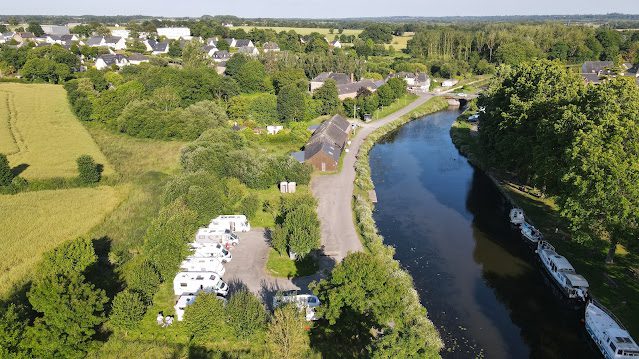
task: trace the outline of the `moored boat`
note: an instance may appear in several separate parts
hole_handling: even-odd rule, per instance
[[[533,226],[526,222],[521,223],[521,235],[529,241],[536,244],[539,241],[543,239],[543,237],[540,231],[538,230]]]
[[[558,254],[552,245],[546,241],[540,240],[536,251],[544,267],[555,283],[567,298],[580,301],[585,301],[588,295],[588,289],[589,285],[587,280],[582,276],[576,273],[569,261],[564,257]]]
[[[512,208],[509,214],[510,222],[515,225],[519,225],[525,222],[525,218],[523,209],[518,208]]]
[[[632,338],[629,333],[615,317],[601,305],[593,301],[589,301],[586,307],[585,314],[585,320],[586,330],[605,358],[612,359],[639,358],[639,346]]]

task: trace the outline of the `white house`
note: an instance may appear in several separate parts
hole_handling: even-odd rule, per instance
[[[167,27],[165,28],[157,28],[157,32],[158,36],[163,36],[168,39],[175,40],[182,38],[186,40],[191,40],[191,33],[189,27]]]
[[[142,54],[136,53],[132,53],[128,58],[130,64],[134,65],[138,65],[145,62],[149,63],[149,58],[146,56]]]
[[[104,37],[105,45],[110,48],[117,50],[122,50],[126,49],[126,39],[122,37],[114,36],[106,36],[108,37]]]
[[[96,60],[95,65],[96,69],[101,70],[108,68],[115,65],[119,68],[129,65],[129,61],[124,55],[118,54],[106,54],[98,56]]]
[[[244,47],[255,47],[254,43],[250,40],[246,39],[238,39],[240,40],[235,40],[235,44],[231,47],[243,48]]]
[[[147,51],[151,52],[154,55],[156,55],[168,53],[169,49],[169,43],[167,42],[158,42],[154,40],[150,39],[147,39],[143,42],[146,47]]]
[[[259,55],[259,51],[256,47],[248,46],[238,47],[238,53],[239,53],[254,57]]]
[[[210,272],[218,274],[220,276],[224,276],[225,272],[225,269],[221,261],[215,258],[198,257],[188,256],[180,265],[180,270],[184,272]]]
[[[337,48],[342,48],[342,45],[340,41],[339,40],[335,40],[329,43],[330,47]]]
[[[114,36],[121,37],[126,39],[130,37],[130,31],[126,29],[122,28],[118,28],[120,29],[115,29],[111,30],[111,35]]]
[[[225,296],[228,292],[228,285],[223,281],[219,275],[211,272],[179,272],[175,277],[173,283],[174,294],[177,296],[198,294],[200,291],[219,294]]]
[[[217,47],[216,47],[212,45],[206,45],[202,47],[203,51],[210,57],[212,58],[217,51],[218,51]]]
[[[211,221],[208,228],[220,228],[227,229],[233,232],[248,232],[251,228],[249,223],[245,215],[220,215]]]
[[[183,295],[185,296],[180,296],[180,297],[174,307],[176,315],[178,321],[182,321],[184,317],[184,313],[187,306],[192,304],[195,300],[196,296],[192,295]]]

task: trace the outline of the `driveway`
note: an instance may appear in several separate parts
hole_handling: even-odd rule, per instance
[[[318,214],[321,224],[321,236],[325,256],[331,257],[336,262],[340,262],[348,253],[362,250],[362,244],[356,232],[352,210],[352,200],[355,176],[354,166],[357,154],[361,145],[368,135],[377,129],[395,120],[419,106],[433,96],[425,93],[412,103],[400,110],[382,119],[366,124],[362,124],[360,129],[352,139],[349,151],[344,157],[342,170],[336,174],[314,176],[311,182],[312,193],[318,199]]]

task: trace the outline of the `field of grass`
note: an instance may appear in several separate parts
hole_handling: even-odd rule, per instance
[[[100,164],[104,166],[104,175],[110,175],[114,170],[87,131],[72,113],[67,100],[65,90],[60,85],[5,83],[0,83],[0,137],[0,150],[8,154],[9,162],[14,167],[20,166],[24,170],[20,175],[28,179],[43,179],[55,177],[73,177],[77,175],[76,160],[80,155],[89,154]]]
[[[402,36],[393,36],[393,38],[390,45],[386,45],[387,48],[391,46],[396,50],[402,50],[407,48],[407,44],[409,40],[413,38],[413,34],[407,33]]]
[[[293,261],[287,255],[282,255],[272,248],[271,247],[266,265],[266,269],[268,273],[276,277],[283,277],[287,278],[302,277],[314,274],[319,270],[319,266],[316,260],[310,255],[299,261]]]
[[[103,186],[94,188],[83,188],[49,191],[26,192],[15,195],[0,195],[0,226],[2,234],[0,252],[2,259],[0,266],[0,296],[6,295],[12,286],[23,282],[40,258],[41,254],[56,247],[63,242],[84,235],[101,222],[122,200],[124,189]]]
[[[261,29],[271,29],[277,32],[288,31],[293,30],[297,33],[301,35],[308,35],[314,32],[316,32],[326,36],[330,40],[332,41],[335,35],[339,35],[337,29],[334,29],[334,33],[330,35],[330,29],[326,28],[305,28],[283,27],[273,27],[251,26],[239,26],[234,28],[239,28],[243,29],[247,32],[254,28]],[[348,35],[358,35],[363,31],[360,29],[344,29],[343,34]]]
[[[396,100],[388,106],[377,110],[373,113],[373,120],[377,120],[385,117],[399,110],[415,101],[418,97],[416,94],[409,93]]]
[[[591,294],[618,317],[635,337],[639,334],[639,253],[618,246],[614,264],[606,265],[605,258],[609,243],[605,241],[598,241],[582,244],[571,240],[566,221],[561,217],[554,198],[550,197],[538,198],[520,190],[519,185],[508,180],[508,176],[498,173],[488,165],[489,161],[479,147],[477,135],[471,132],[471,125],[464,121],[456,121],[451,130],[451,137],[462,153],[473,163],[492,172],[493,177],[501,179],[501,188],[518,206],[524,210],[529,219],[544,235],[545,239],[550,241],[554,245],[558,252],[567,257],[578,273],[582,274],[589,281]]]

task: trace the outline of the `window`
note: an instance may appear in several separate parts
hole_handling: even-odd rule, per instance
[[[180,287],[187,287],[188,286],[187,283],[180,283]]]
[[[610,346],[612,349],[612,350],[616,352],[616,345],[615,347],[614,343],[610,342]]]

